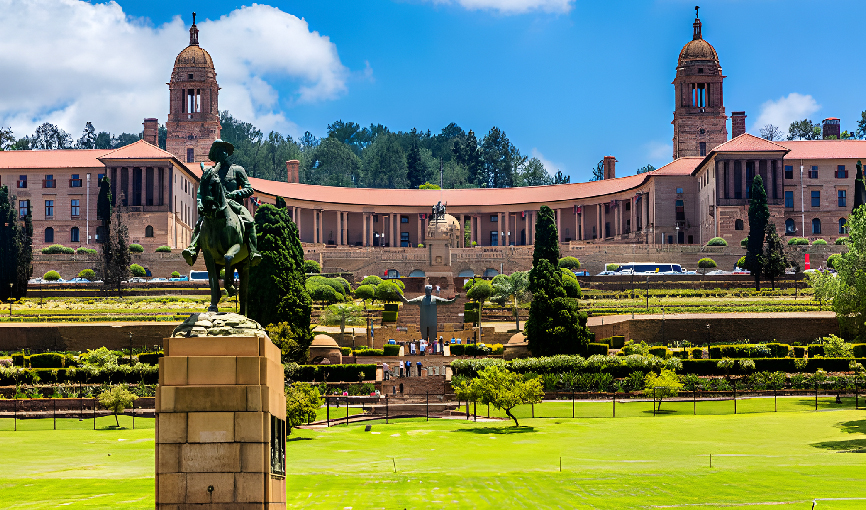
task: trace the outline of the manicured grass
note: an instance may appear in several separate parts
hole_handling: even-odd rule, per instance
[[[846,409],[832,411],[705,415],[673,414],[610,419],[522,419],[520,429],[503,422],[408,419],[389,424],[372,422],[372,432],[364,432],[364,424],[292,431],[288,444],[288,508],[584,508],[607,509],[672,507],[709,508],[752,508],[756,503],[784,509],[809,509],[813,498],[866,498],[866,469],[866,412]],[[0,475],[0,498],[3,508],[153,508],[153,429],[120,430],[31,430],[0,433],[5,468]],[[818,501],[819,510],[864,509],[866,500]],[[535,410],[566,406],[570,413],[571,402],[544,402]]]

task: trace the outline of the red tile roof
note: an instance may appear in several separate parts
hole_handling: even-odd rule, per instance
[[[139,140],[133,143],[108,152],[101,156],[100,159],[154,159],[175,158],[172,154],[143,140]]]
[[[866,140],[800,140],[796,141],[779,141],[778,144],[783,145],[791,151],[784,157],[788,160],[803,159],[861,159],[866,160]]]
[[[101,168],[105,166],[98,158],[110,151],[101,149],[86,150],[82,149],[72,149],[70,150],[36,150],[0,151],[0,169],[49,169],[72,168]]]
[[[719,145],[712,149],[713,152],[756,152],[779,151],[787,151],[787,148],[779,144],[755,136],[747,133],[744,133],[724,143]]]
[[[255,178],[250,179],[253,188],[260,193],[292,199],[315,202],[354,205],[387,206],[430,206],[441,200],[450,206],[461,207],[549,203],[605,196],[633,189],[639,186],[652,176],[688,175],[702,158],[692,157],[679,159],[653,172],[613,179],[581,183],[510,188],[425,190],[409,189],[379,189],[335,187],[271,181]]]

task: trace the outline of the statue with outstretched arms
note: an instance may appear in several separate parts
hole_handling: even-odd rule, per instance
[[[437,305],[441,303],[445,304],[452,303],[457,299],[447,299],[432,295],[432,285],[425,285],[425,295],[410,299],[403,297],[403,301],[407,304],[420,305],[420,330],[423,338],[429,342],[436,340],[438,316],[437,311]]]

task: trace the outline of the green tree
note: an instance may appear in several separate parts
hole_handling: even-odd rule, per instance
[[[510,302],[515,323],[516,330],[520,331],[519,309],[521,305],[530,301],[532,296],[528,289],[529,283],[529,273],[525,271],[517,271],[509,275],[502,274],[495,276],[491,282],[496,295],[501,297],[505,301]]]
[[[321,273],[321,265],[317,261],[313,260],[304,260],[303,269],[305,274],[311,274],[315,273],[316,274]]]
[[[494,126],[483,139],[480,148],[480,153],[483,164],[483,175],[481,182],[488,187],[502,188],[514,186],[514,175],[515,161],[521,157],[518,151],[511,143],[503,131]]]
[[[296,382],[285,387],[286,403],[286,419],[289,435],[292,429],[297,427],[315,419],[317,410],[323,405],[324,401],[317,387],[317,386],[307,383]]]
[[[862,168],[862,164],[859,159],[856,166],[857,169],[855,177],[854,190],[854,204],[852,210],[855,210],[862,205],[866,204],[866,179],[864,179],[864,174]]]
[[[453,150],[455,162],[466,169],[468,183],[475,187],[481,187],[483,183],[486,186],[483,173],[483,162],[474,131],[470,130],[463,141],[457,140],[454,144]]]
[[[648,397],[652,397],[657,400],[657,406],[656,411],[660,410],[662,399],[666,397],[670,398],[675,397],[682,388],[682,383],[679,379],[674,371],[666,369],[662,369],[660,373],[651,372],[647,373],[644,379],[644,394]]]
[[[717,263],[713,259],[709,258],[701,258],[698,262],[698,268],[703,270],[703,273],[706,274],[707,269],[717,268]]]
[[[408,187],[414,189],[431,179],[432,173],[430,169],[422,158],[421,149],[417,131],[414,127],[410,132],[411,141],[406,156],[406,177],[408,181]]]
[[[557,263],[558,267],[573,270],[578,270],[581,266],[580,261],[575,257],[571,256],[567,256],[559,259]]]
[[[18,280],[18,273],[17,269],[19,256],[18,251],[18,233],[17,212],[15,208],[14,197],[10,196],[8,185],[1,185],[0,190],[0,299],[7,300],[15,293],[14,289],[10,289],[10,284],[14,285]]]
[[[72,137],[62,129],[52,123],[46,122],[38,127],[34,135],[30,140],[31,149],[49,150],[68,149],[73,147]]]
[[[536,223],[535,240],[533,256],[533,267],[536,266],[541,259],[547,259],[552,266],[558,266],[560,257],[560,251],[558,233],[556,226],[554,211],[547,206],[541,206]]]
[[[368,284],[364,285],[360,285],[354,292],[355,298],[360,299],[363,301],[366,310],[367,301],[375,300],[376,292],[376,286]]]
[[[103,231],[107,234],[111,218],[112,204],[111,188],[109,179],[106,174],[99,182],[99,191],[97,201],[97,219],[102,221]],[[97,239],[100,243],[103,240]]]
[[[861,112],[861,117],[858,121],[857,128],[855,132],[855,136],[859,139],[866,139],[866,111]]]
[[[360,158],[344,143],[333,137],[328,137],[312,150],[309,158],[305,162],[306,183],[330,186],[351,187],[356,185],[358,181],[360,168]]]
[[[132,276],[137,277],[146,277],[146,271],[141,265],[137,264],[130,264],[129,270]]]
[[[592,170],[592,175],[589,181],[599,181],[604,179],[604,171],[603,160],[602,158]]]
[[[513,420],[515,427],[519,426],[518,420],[511,412],[514,407],[520,405],[540,403],[544,396],[541,378],[535,377],[524,380],[523,376],[510,371],[498,366],[490,366],[480,371],[476,378],[464,381],[455,391],[461,399],[477,401],[483,405],[492,405],[495,409],[504,411],[507,416]]]
[[[542,162],[537,158],[533,157],[525,164],[515,176],[514,184],[516,187],[525,186],[532,186],[551,185],[554,183],[552,178],[545,168]]]
[[[322,306],[343,301],[345,297],[340,292],[336,291],[333,287],[323,283],[315,283],[308,281],[305,287],[310,296],[313,301],[320,302]]]
[[[0,127],[0,151],[8,150],[12,148],[16,140],[12,131],[11,128],[6,128]]]
[[[248,316],[263,325],[287,323],[291,339],[298,345],[295,361],[303,361],[303,354],[312,342],[310,323],[312,308],[312,300],[305,287],[304,254],[299,240],[297,227],[284,209],[265,204],[257,208],[255,216],[258,248],[263,257],[261,263],[250,271],[250,289],[258,289],[248,295]]]
[[[557,170],[553,177],[553,184],[557,185],[560,184],[567,184],[571,182],[571,177],[563,174],[561,170]]]
[[[411,183],[407,176],[407,158],[400,143],[399,138],[394,133],[385,133],[377,138],[375,142],[365,149],[362,154],[363,170],[363,187],[394,188],[405,188]]]
[[[126,384],[110,387],[99,394],[98,399],[101,406],[112,411],[116,421],[116,426],[119,428],[118,414],[131,407],[136,397],[133,393],[128,390]]]
[[[129,278],[131,261],[131,255],[129,249],[129,239],[128,230],[121,213],[118,209],[113,212],[113,218],[107,221],[103,219],[105,238],[101,245],[100,274],[106,288],[116,290],[118,296],[122,296],[122,283]]]
[[[784,245],[776,230],[775,224],[769,221],[765,228],[766,236],[766,245],[763,257],[763,272],[767,279],[769,279],[773,290],[775,290],[775,279],[785,274],[785,270],[788,266],[788,259],[786,255]]]
[[[473,280],[475,282],[468,288],[466,296],[477,303],[478,311],[478,323],[480,324],[482,320],[483,305],[485,301],[492,297],[495,293],[494,288],[488,280]]]
[[[656,170],[656,169],[653,165],[649,164],[645,165],[647,166],[642,167],[637,170],[636,174],[640,174],[652,172]]]
[[[802,120],[793,122],[789,125],[787,139],[790,140],[800,139],[813,140],[822,138],[821,126],[807,119]]]
[[[390,280],[385,281],[377,285],[376,289],[375,300],[387,303],[402,301],[403,292],[400,287]]]
[[[559,268],[562,275],[562,284],[568,298],[579,299],[583,296],[576,276],[572,270],[564,268]]]
[[[32,276],[33,272],[33,266],[32,261],[33,257],[32,250],[33,226],[32,221],[32,210],[28,201],[27,210],[22,222],[17,229],[17,238],[16,242],[17,256],[17,283],[14,287],[13,292],[13,297],[19,298],[26,295],[29,280]]]
[[[776,125],[768,124],[760,129],[760,137],[765,139],[769,141],[780,140],[784,139],[784,133]]]
[[[770,216],[767,201],[767,195],[760,175],[755,175],[752,182],[749,209],[749,233],[746,256],[746,267],[755,279],[756,290],[760,290],[760,282],[764,265],[763,247],[766,227]]]
[[[353,326],[361,326],[366,324],[363,314],[364,310],[353,303],[337,303],[329,306],[322,317],[322,324],[328,326],[340,325],[341,341],[344,335],[346,325]]]
[[[96,131],[92,123],[87,121],[81,137],[77,140],[75,147],[78,149],[95,149],[96,140],[97,136]]]

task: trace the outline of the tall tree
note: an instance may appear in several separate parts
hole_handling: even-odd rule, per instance
[[[538,265],[540,259],[546,259],[550,262],[552,266],[557,267],[560,256],[559,242],[554,213],[548,206],[542,206],[539,211],[536,223],[534,251],[533,254],[533,267]]]
[[[72,137],[62,129],[51,123],[45,122],[37,128],[35,134],[30,140],[31,149],[53,150],[73,148]]]
[[[27,208],[22,222],[17,229],[16,250],[17,248],[17,282],[14,289],[13,295],[16,297],[22,297],[26,295],[28,283],[33,274],[32,255],[32,238],[33,234],[32,213],[29,200]]]
[[[783,275],[788,264],[788,260],[785,251],[784,245],[776,230],[774,222],[768,222],[765,231],[766,241],[766,245],[763,258],[763,272],[767,279],[769,279],[773,290],[775,290],[775,279]]]
[[[250,287],[260,291],[250,294],[248,304],[248,316],[264,325],[274,325],[285,323],[288,329],[287,336],[297,348],[283,354],[297,362],[305,362],[301,358],[312,341],[310,322],[312,303],[311,299],[305,288],[304,261],[296,224],[289,216],[286,209],[264,204],[256,210],[255,218],[257,229],[258,246],[263,256],[262,262],[252,269]]]
[[[87,121],[81,137],[78,140],[75,147],[78,149],[96,149],[96,140],[97,136],[96,131],[92,123]]]
[[[119,208],[114,210],[107,223],[103,219],[104,225],[105,239],[101,246],[100,275],[107,290],[116,290],[118,296],[122,296],[122,283],[129,278],[130,272],[131,257],[129,249],[129,238],[128,229]]]
[[[525,164],[515,176],[514,183],[515,187],[526,186],[534,186],[549,185],[553,184],[553,178],[549,175],[542,162],[537,158],[533,157]]]
[[[820,125],[814,123],[808,119],[804,119],[800,121],[794,121],[789,125],[787,138],[788,140],[803,139],[809,140],[820,139],[822,134]]]
[[[571,182],[571,176],[564,175],[561,170],[557,170],[557,171],[554,175],[553,180],[553,184],[567,184]]]
[[[406,188],[409,184],[407,177],[407,159],[397,136],[392,133],[387,133],[378,137],[374,143],[363,151],[363,171],[360,187],[389,188]]]
[[[653,165],[649,164],[645,165],[647,166],[642,167],[637,170],[636,174],[640,174],[652,172],[656,170],[656,169]]]
[[[9,286],[16,284],[18,279],[17,263],[18,259],[18,227],[14,199],[10,194],[9,188],[4,184],[0,188],[0,300],[7,300],[14,293],[14,289]]]
[[[417,132],[415,128],[410,131],[411,141],[406,156],[406,172],[409,188],[416,189],[420,185],[430,180],[432,173],[423,160],[421,154],[421,149]]]
[[[494,126],[483,139],[480,148],[481,157],[483,164],[483,176],[481,180],[487,187],[504,188],[513,186],[514,178],[513,174],[514,168],[513,164],[519,154],[509,140],[503,131]]]
[[[7,150],[11,149],[14,144],[16,140],[12,131],[11,128],[0,127],[0,151]]]
[[[141,134],[136,134],[124,132],[118,135],[113,135],[111,138],[111,148],[114,149],[126,146],[136,142],[142,138]]]
[[[769,141],[780,140],[784,140],[784,134],[781,129],[776,126],[772,124],[768,124],[760,129],[760,137],[765,139]]]
[[[308,162],[309,168],[307,172],[307,183],[331,186],[353,187],[357,185],[360,168],[360,159],[346,144],[333,137],[328,137],[323,140],[312,152]]]
[[[852,210],[856,210],[860,206],[866,204],[866,180],[864,180],[864,174],[862,168],[862,164],[859,159],[856,166],[857,169],[855,177],[854,196],[854,204]]]
[[[855,133],[856,138],[861,139],[866,139],[866,111],[861,112],[861,117],[858,121],[857,126]]]
[[[604,173],[603,160],[600,160],[592,171],[592,175],[589,181],[599,181],[604,179]]]
[[[749,210],[749,232],[745,265],[745,269],[749,270],[755,280],[756,290],[760,290],[760,282],[764,265],[763,254],[763,246],[766,227],[770,216],[767,201],[767,195],[760,175],[755,175],[752,182]]]

